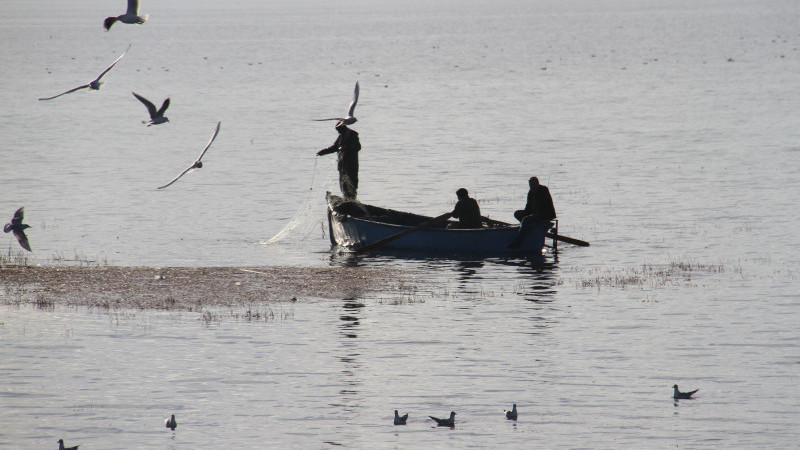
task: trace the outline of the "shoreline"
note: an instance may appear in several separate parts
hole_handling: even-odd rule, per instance
[[[331,268],[275,267],[127,267],[114,266],[92,267],[28,266],[0,266],[0,305],[34,304],[41,307],[64,306],[82,306],[92,308],[126,308],[168,310],[199,311],[205,308],[241,306],[300,301],[310,298],[337,299],[361,296],[368,293],[383,291],[388,295],[401,293],[409,282],[417,283],[412,273],[397,269],[384,269],[341,267]]]

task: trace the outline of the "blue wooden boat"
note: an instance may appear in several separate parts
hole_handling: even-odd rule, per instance
[[[484,218],[483,227],[474,229],[450,229],[447,225],[456,222],[443,217],[437,218],[373,206],[355,201],[349,201],[329,192],[326,197],[328,206],[329,232],[331,243],[351,251],[357,251],[377,249],[438,253],[496,255],[527,254],[541,254],[545,243],[545,237],[557,236],[556,222],[546,221],[537,222],[530,226],[521,247],[512,249],[507,247],[517,236],[520,226]],[[557,242],[553,239],[553,249]]]

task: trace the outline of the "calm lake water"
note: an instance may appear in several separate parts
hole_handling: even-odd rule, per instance
[[[358,293],[338,301],[309,298],[290,305],[254,306],[263,318],[249,321],[241,309],[191,313],[0,306],[0,448],[55,448],[59,438],[84,450],[104,448],[330,448],[574,447],[579,448],[795,448],[800,437],[799,231],[800,169],[800,9],[794,1],[767,0],[449,1],[142,2],[148,23],[102,29],[103,17],[124,12],[124,2],[9,0],[0,19],[0,103],[4,143],[0,148],[0,209],[4,224],[18,207],[25,205],[32,264],[154,266],[386,266],[423,271],[427,283],[409,287],[408,295]],[[589,248],[562,247],[541,261],[491,259],[480,261],[378,255],[354,258],[329,252],[323,193],[338,190],[335,157],[314,157],[336,139],[333,123],[312,120],[344,114],[356,79],[361,87],[355,128],[361,137],[359,198],[368,203],[437,216],[452,209],[459,186],[479,199],[483,214],[504,221],[524,205],[528,177],[536,175],[551,188],[563,234],[592,242]],[[90,81],[130,45],[100,92],[78,92],[47,102],[36,101]],[[146,112],[131,90],[159,103],[170,96],[169,124],[146,128]],[[198,170],[164,191],[155,190],[193,162],[219,122],[223,129]],[[672,384],[700,390],[693,401],[672,402]],[[444,416],[456,410],[456,429],[436,429],[427,415]],[[405,428],[391,426],[394,408],[411,415]],[[20,251],[12,236],[3,234],[4,256]],[[164,429],[163,419],[174,412],[180,425],[174,433]],[[502,411],[518,403],[519,422],[507,422]]]

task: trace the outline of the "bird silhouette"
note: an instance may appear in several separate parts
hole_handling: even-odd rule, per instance
[[[437,417],[429,416],[429,417],[436,422],[437,422],[437,426],[445,426],[453,428],[454,426],[454,420],[456,413],[451,411],[449,418],[445,419],[435,418]]]
[[[164,114],[170,104],[170,98],[167,98],[163,103],[160,109],[156,110],[156,108],[154,104],[145,98],[138,94],[134,92],[131,93],[141,102],[145,105],[147,109],[150,116],[150,121],[142,121],[148,126],[161,124],[169,121],[168,117],[164,117]]]
[[[357,81],[355,85],[353,99],[349,105],[347,115],[344,117],[339,117],[323,119],[314,119],[317,121],[322,121],[335,120],[343,123],[346,125],[350,125],[357,122],[357,118],[353,115],[359,96],[359,84]]]
[[[54,96],[50,97],[43,98],[39,98],[40,101],[51,100],[61,96],[67,94],[83,89],[88,88],[91,90],[99,90],[104,83],[100,81],[103,76],[107,73],[125,56],[131,45],[129,45],[125,52],[121,55],[110,65],[95,79],[87,84],[79,86]]]
[[[114,16],[108,17],[104,20],[104,28],[109,32],[111,27],[117,20],[127,24],[142,24],[147,21],[149,15],[139,16],[139,0],[128,0],[128,4],[126,13],[115,17]]]
[[[59,446],[59,450],[77,450],[79,446],[80,445],[78,445],[71,447],[66,447],[65,448],[63,439],[59,439],[58,442]]]
[[[696,389],[692,391],[686,392],[680,392],[677,384],[673,385],[674,391],[673,398],[677,400],[678,399],[689,399],[700,389]]]
[[[165,420],[165,427],[170,429],[173,431],[176,429],[177,425],[176,419],[174,414],[172,414],[170,418],[166,419]]]
[[[399,416],[398,411],[399,410],[395,410],[394,413],[394,425],[407,425],[408,413],[402,416]]]
[[[211,145],[217,136],[220,130],[221,122],[218,122],[215,132],[206,146],[192,165],[179,174],[166,184],[157,188],[158,189],[163,189],[169,186],[175,182],[185,174],[189,172],[203,167],[201,160],[204,155]]]
[[[505,411],[505,413],[507,420],[512,420],[516,421],[518,416],[517,411],[517,405],[513,403],[512,410],[508,411]]]
[[[3,229],[5,233],[13,232],[14,235],[22,247],[28,251],[32,251],[27,237],[24,232],[25,228],[30,228],[30,226],[22,223],[24,216],[24,207],[20,207],[15,213],[10,223],[5,224]]]

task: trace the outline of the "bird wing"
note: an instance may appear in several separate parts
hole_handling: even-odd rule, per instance
[[[90,84],[86,84],[69,90],[54,96],[45,98],[39,98],[40,101],[51,100],[64,95],[69,94],[78,90],[87,88],[91,85]]]
[[[157,116],[163,116],[170,104],[170,98],[167,98],[162,104],[161,108],[157,111]]]
[[[344,118],[328,118],[324,119],[314,119],[314,121],[328,121],[332,120],[343,121],[346,119]]]
[[[125,52],[121,55],[110,65],[93,81],[98,82],[99,82],[102,77],[114,67],[116,63],[120,61],[125,55],[130,48],[131,46],[129,43],[129,45]]]
[[[197,159],[193,164],[175,177],[168,183],[164,185],[157,188],[158,189],[163,189],[171,185],[184,175],[189,172],[193,170],[200,161],[213,142],[217,136],[220,130],[221,126],[221,122],[219,122],[213,135],[206,146]]]
[[[157,188],[158,190],[168,187],[174,183],[184,175],[190,171],[194,168],[194,163],[193,165],[183,171],[166,184]]]
[[[359,84],[357,81],[355,85],[353,99],[349,105],[348,110],[348,117],[352,117],[354,113],[354,110],[358,101],[359,93]]]
[[[13,234],[14,234],[18,241],[21,246],[25,249],[29,251],[32,251],[27,237],[24,232],[24,231],[16,229]]]
[[[145,105],[152,120],[157,116],[157,111],[155,105],[151,102],[145,98],[139,95],[134,92],[131,93],[141,102]],[[168,105],[168,100],[164,102]]]
[[[11,221],[12,225],[21,225],[24,218],[24,207],[20,207],[15,213]]]
[[[138,17],[139,11],[139,0],[128,0],[127,14],[130,15],[137,15]]]
[[[220,130],[221,125],[221,121],[219,121],[215,131],[213,135],[203,150],[198,157],[196,161],[196,162],[200,161],[213,142],[217,136]]]

